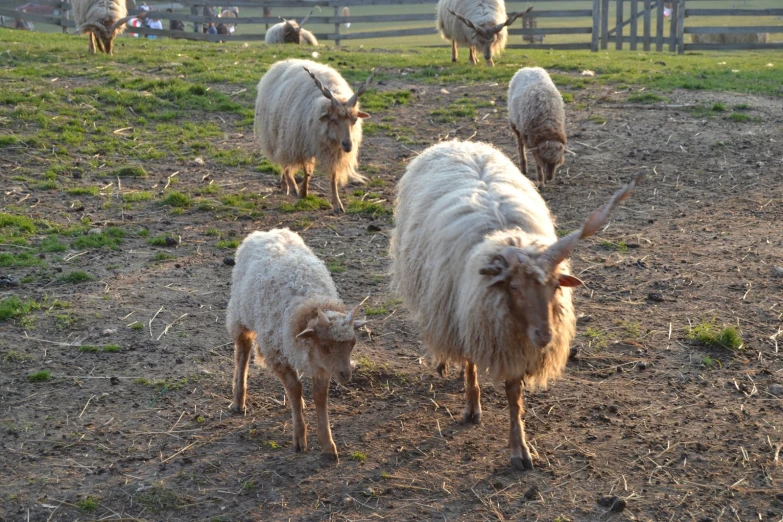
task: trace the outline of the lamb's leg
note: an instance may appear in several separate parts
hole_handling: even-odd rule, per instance
[[[93,55],[96,51],[95,44],[95,37],[94,33],[90,32],[89,33],[89,52]]]
[[[539,164],[537,160],[536,164],[538,184],[540,189],[541,189],[545,188],[546,182],[546,178],[544,170]]]
[[[452,62],[457,62],[458,60],[458,53],[457,42],[453,40],[452,41]]]
[[[304,198],[308,196],[309,184],[310,179],[313,173],[314,167],[312,166],[305,166],[304,173],[304,178],[302,182],[299,187],[299,194],[300,198]]]
[[[110,55],[113,55],[113,39],[109,38],[104,44],[104,52],[105,52]]]
[[[285,194],[285,195],[289,195],[292,190],[295,196],[298,192],[293,169],[285,167],[281,176],[281,188]]]
[[[293,448],[295,452],[306,451],[307,447],[306,425],[303,412],[302,384],[297,375],[296,371],[286,364],[282,364],[273,368],[276,374],[283,384],[291,407],[293,427]]]
[[[507,398],[509,404],[510,420],[510,439],[509,443],[511,451],[511,462],[514,467],[521,470],[528,470],[533,469],[533,464],[529,449],[527,445],[524,429],[524,423],[521,418],[524,412],[524,403],[523,392],[521,384],[521,379],[510,379],[505,382],[505,387]]]
[[[512,122],[510,125],[512,130],[515,135],[517,142],[518,153],[520,165],[523,174],[527,176],[527,160],[526,156],[525,143],[524,139],[518,130]]]
[[[477,65],[478,61],[476,55],[476,51],[475,47],[471,46],[469,56],[469,60],[472,65]]]
[[[333,213],[340,214],[345,212],[343,205],[339,197],[337,180],[336,175],[332,172],[330,185],[331,187],[331,201],[333,209]]]
[[[477,368],[475,364],[470,361],[466,361],[464,369],[466,396],[466,404],[463,415],[463,423],[472,422],[476,424],[480,424],[482,409],[481,411],[480,398],[481,394],[477,376]]]
[[[317,432],[321,447],[322,453],[334,459],[334,461],[339,461],[337,449],[332,437],[329,424],[328,407],[327,402],[330,380],[330,376],[319,375],[313,376],[313,397],[315,404],[317,420]]]
[[[247,378],[252,347],[255,336],[254,332],[242,327],[239,333],[234,340],[234,346],[235,364],[233,386],[233,402],[230,409],[237,413],[244,413],[246,410],[246,400]]]

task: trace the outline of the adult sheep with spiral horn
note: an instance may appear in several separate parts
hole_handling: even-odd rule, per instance
[[[359,108],[359,98],[365,91],[375,75],[374,69],[366,81],[355,93],[338,72],[329,66],[306,60],[291,59],[275,63],[258,83],[254,128],[256,139],[267,159],[282,166],[281,187],[287,194],[291,191],[303,198],[308,195],[309,183],[317,161],[329,174],[331,185],[331,201],[334,213],[345,212],[337,190],[349,181],[366,182],[366,178],[358,173],[358,154],[362,139],[361,120],[370,116]],[[298,169],[304,169],[304,179],[298,187],[294,175]]]
[[[143,11],[137,15],[128,15],[126,4],[125,0],[73,0],[72,5],[77,34],[89,33],[89,53],[95,53],[96,49],[109,55],[113,55],[113,42],[116,36],[124,31],[124,25],[134,17],[140,18],[147,14]]]

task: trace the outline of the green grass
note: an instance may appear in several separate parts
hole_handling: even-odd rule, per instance
[[[222,240],[218,241],[216,245],[218,248],[227,249],[235,249],[239,247],[240,241],[238,240],[233,239],[231,240]]]
[[[719,328],[715,319],[710,320],[704,320],[697,325],[690,327],[687,332],[688,338],[701,344],[709,346],[722,348],[730,350],[740,350],[743,346],[743,341],[741,336],[735,327],[731,326],[727,326]]]
[[[728,115],[724,118],[727,120],[738,122],[746,122],[750,120],[751,118],[747,114],[741,113],[732,113]]]
[[[92,512],[96,510],[100,504],[99,500],[91,496],[89,496],[76,503],[79,509],[84,512]]]
[[[193,204],[193,200],[187,195],[183,193],[176,191],[171,191],[166,194],[160,202],[166,205],[177,208],[190,208]]]
[[[153,261],[156,262],[161,262],[173,259],[175,259],[175,256],[167,252],[157,252],[153,257]]]
[[[78,348],[79,352],[90,353],[96,353],[100,352],[109,353],[115,353],[121,350],[120,346],[116,345],[92,346],[94,345],[83,345]]]
[[[364,452],[354,451],[356,452],[351,453],[351,459],[359,463],[364,463],[367,459],[367,454],[363,453]]]
[[[599,245],[603,248],[608,250],[612,250],[623,253],[628,253],[629,249],[628,245],[623,241],[612,242],[612,241],[605,240],[600,242]]]
[[[725,104],[720,102],[715,102],[717,103],[714,103],[711,109],[712,111],[717,112],[726,112],[727,108]]]
[[[141,191],[137,192],[126,193],[122,195],[122,200],[128,203],[146,201],[151,200],[153,197],[152,193],[147,191]]]
[[[379,215],[390,214],[393,212],[381,203],[364,200],[353,199],[348,204],[345,211],[350,214],[364,214]]]
[[[597,351],[606,348],[608,345],[608,341],[610,337],[607,333],[598,328],[594,327],[588,327],[585,331],[583,335],[590,340],[590,346]]]
[[[110,177],[146,177],[147,173],[143,167],[139,165],[128,165],[116,169],[112,171],[107,175]]]
[[[147,239],[147,243],[153,246],[158,246],[163,247],[170,246],[174,246],[178,244],[177,238],[172,235],[168,234],[163,234]]]
[[[77,249],[91,249],[106,248],[114,250],[118,250],[120,244],[122,244],[125,236],[125,230],[118,227],[108,227],[102,231],[91,233],[91,230],[76,229],[71,232],[65,232],[70,235],[74,234],[78,236],[72,243],[72,248]]]
[[[326,265],[329,271],[334,274],[347,272],[347,267],[344,260],[334,260],[326,263]]]
[[[33,383],[44,382],[49,380],[51,376],[51,372],[47,370],[43,370],[30,374],[27,378],[29,382]]]
[[[655,93],[649,92],[643,92],[629,95],[627,99],[630,102],[640,103],[644,104],[648,104],[665,101],[665,98]]]
[[[86,272],[79,270],[69,272],[69,273],[59,278],[59,282],[75,284],[86,282],[91,280],[94,278]]]
[[[83,195],[97,196],[99,193],[98,187],[76,187],[74,188],[66,189],[65,191],[67,194],[76,196]]]
[[[27,251],[24,251],[16,253],[0,253],[0,267],[29,267],[41,265],[45,262],[37,256]]]
[[[295,200],[297,201],[293,204],[289,203],[284,203],[278,208],[281,212],[310,211],[331,209],[331,204],[326,200],[313,195],[308,195],[307,197]]]
[[[365,313],[367,316],[371,316],[384,315],[388,313],[388,308],[382,305],[377,307],[369,307],[365,308]]]
[[[28,314],[41,308],[41,304],[32,299],[22,300],[15,296],[11,296],[0,300],[0,321],[5,321],[11,319],[15,319],[23,317]]]

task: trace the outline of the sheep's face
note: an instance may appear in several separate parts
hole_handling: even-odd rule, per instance
[[[341,384],[347,383],[351,378],[352,371],[351,360],[351,354],[356,342],[354,328],[365,323],[353,320],[356,309],[347,315],[339,312],[318,310],[317,317],[309,321],[306,329],[297,335],[297,339],[303,339],[309,343],[309,358],[313,367],[333,377]]]
[[[493,54],[493,48],[500,37],[498,32],[485,31],[483,32],[476,32],[475,38],[481,50],[488,66],[494,66],[492,54]]]
[[[284,32],[283,39],[285,43],[301,44],[301,29],[298,24],[294,21],[286,21],[284,24]]]
[[[556,173],[560,166],[564,164],[565,150],[565,145],[558,141],[545,141],[537,146],[533,152],[537,164],[543,166],[548,180],[554,179]]]
[[[359,119],[368,118],[369,114],[359,110],[356,105],[351,107],[346,103],[342,103],[337,101],[333,101],[327,106],[327,110],[320,118],[322,122],[325,122],[328,128],[328,139],[339,144],[342,150],[346,153],[350,153],[354,145],[352,141],[352,129],[357,123]]]
[[[529,340],[536,348],[543,348],[551,342],[554,307],[558,306],[556,298],[562,287],[573,287],[583,284],[580,280],[562,271],[558,265],[550,274],[537,257],[533,257],[519,248],[509,247],[501,254],[496,255],[487,265],[480,270],[480,274],[488,277],[488,285],[506,294],[508,307],[511,314],[524,329]]]

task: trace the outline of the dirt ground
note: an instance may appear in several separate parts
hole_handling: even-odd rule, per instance
[[[26,205],[32,215],[64,223],[88,217],[94,226],[148,227],[151,236],[172,232],[180,242],[168,248],[151,247],[143,237],[127,237],[119,250],[94,250],[49,256],[47,268],[2,269],[16,281],[33,274],[42,282],[1,289],[2,294],[70,302],[68,325],[52,309],[37,311],[33,329],[11,321],[0,324],[0,423],[0,521],[132,520],[671,520],[716,521],[783,520],[783,470],[778,457],[783,439],[783,396],[773,394],[783,382],[783,359],[774,336],[783,323],[783,279],[774,268],[783,264],[783,99],[687,91],[670,93],[667,108],[627,105],[627,93],[598,87],[572,91],[574,102],[567,106],[570,155],[555,184],[543,191],[562,231],[572,230],[638,170],[648,176],[616,213],[604,231],[577,247],[571,263],[586,285],[574,294],[579,323],[574,356],[563,377],[547,390],[527,394],[526,428],[536,468],[523,474],[510,467],[507,448],[508,414],[504,393],[482,380],[484,416],[479,427],[459,424],[464,387],[455,368],[446,379],[438,375],[405,311],[388,287],[388,239],[393,225],[391,215],[350,214],[337,217],[324,210],[281,213],[279,205],[296,201],[279,193],[277,177],[247,168],[162,160],[146,164],[150,177],[121,180],[123,191],[160,190],[174,171],[178,190],[188,193],[211,181],[227,193],[264,193],[261,217],[228,219],[194,208],[178,215],[154,202],[123,213],[83,198],[84,210],[73,212],[64,194],[35,191],[21,182],[3,181],[2,205]],[[232,272],[207,229],[217,228],[221,237],[240,239],[251,231],[290,225],[335,270],[334,280],[349,306],[365,298],[375,314],[357,344],[353,382],[330,391],[330,412],[341,461],[336,465],[320,457],[309,380],[305,382],[310,452],[291,452],[291,420],[281,384],[260,366],[251,368],[247,416],[230,414],[233,352],[223,325]],[[447,88],[399,83],[379,89],[414,89],[413,101],[373,115],[373,121],[398,128],[365,136],[360,160],[375,182],[368,190],[390,208],[396,182],[415,153],[442,139],[488,140],[516,159],[515,145],[506,123],[505,85],[487,84]],[[740,330],[744,348],[735,352],[701,345],[687,338],[688,326],[712,319]],[[477,109],[477,118],[438,122],[429,113],[467,97],[496,102]],[[728,121],[723,113],[691,110],[694,103],[709,106],[748,104],[749,122]],[[83,268],[96,279],[76,286],[57,283],[57,269]],[[237,135],[228,121],[221,147],[252,147],[251,135]],[[79,352],[78,345],[120,345],[118,353]],[[26,376],[43,368],[52,371],[48,383],[30,383]],[[316,176],[315,192],[328,199],[328,183]],[[87,171],[81,183],[94,186],[98,180]],[[26,159],[12,156],[1,159],[7,167]],[[174,258],[151,263],[160,250]]]

